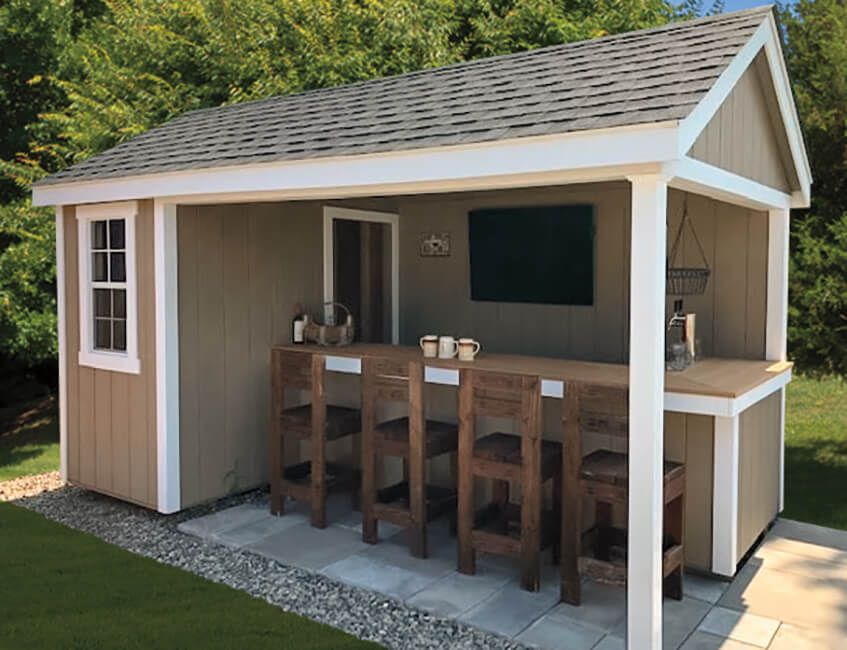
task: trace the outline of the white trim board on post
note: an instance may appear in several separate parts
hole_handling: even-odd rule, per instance
[[[628,442],[629,481],[628,500],[627,606],[627,647],[642,650],[657,650],[662,647],[663,509],[663,424],[664,412],[665,280],[667,180],[663,175],[632,177],[632,209],[630,283],[630,315],[629,406],[630,434]]]
[[[767,298],[766,342],[765,349],[766,359],[774,361],[784,361],[787,357],[788,299],[789,248],[790,226],[790,209],[769,209],[768,218]]]
[[[738,485],[739,471],[739,432],[740,426],[739,415],[729,417],[716,416],[714,426],[713,514],[712,529],[712,572],[727,577],[734,576],[737,564],[739,489]]]
[[[181,505],[179,438],[179,364],[177,222],[177,208],[175,204],[165,203],[157,199],[154,203],[154,253],[155,309],[157,445],[157,506],[159,511],[166,514],[178,511]]]
[[[399,214],[331,206],[324,206],[323,211],[323,262],[324,302],[333,302],[335,294],[334,289],[334,244],[333,221],[338,220],[348,220],[381,223],[388,224],[390,228],[391,244],[391,282],[392,344],[399,344],[399,317],[400,313],[399,268]]]
[[[67,383],[66,284],[65,253],[64,226],[64,211],[62,206],[56,206],[55,213],[56,234],[55,238],[56,254],[57,312],[58,329],[57,334],[58,346],[59,400],[60,468],[60,479],[67,482],[68,476]]]

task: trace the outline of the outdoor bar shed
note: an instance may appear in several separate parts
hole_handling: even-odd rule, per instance
[[[629,464],[628,543],[628,643],[631,648],[661,648],[662,459],[685,462],[686,567],[727,577],[783,507],[784,388],[792,375],[786,352],[789,210],[808,207],[811,178],[773,9],[764,7],[646,30],[293,95],[188,113],[36,183],[33,203],[56,206],[60,371],[61,474],[73,484],[166,513],[267,484],[271,348],[290,344],[295,305],[320,318],[327,300],[351,307],[362,342],[415,346],[424,334],[470,335],[482,345],[477,364],[488,355],[520,355],[550,361],[548,377],[541,371],[545,435],[559,433],[565,361],[610,372],[629,386]],[[706,286],[684,298],[686,310],[696,314],[698,360],[683,372],[666,371],[666,331],[677,297],[668,291],[666,266],[676,233],[693,225],[697,242],[684,233],[677,264],[708,269]],[[326,349],[326,367],[339,400],[356,400],[357,347]],[[433,362],[425,377],[435,392],[432,408],[454,422],[456,373]],[[355,457],[356,441],[337,452]],[[495,280],[508,259],[508,278]]]

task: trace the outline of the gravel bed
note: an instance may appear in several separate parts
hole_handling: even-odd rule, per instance
[[[233,550],[180,533],[175,528],[179,522],[213,511],[251,501],[266,502],[267,496],[261,491],[255,491],[170,516],[166,516],[72,486],[17,500],[17,504],[40,513],[50,519],[87,533],[133,552],[191,572],[210,580],[228,585],[292,612],[343,630],[360,638],[375,641],[389,648],[524,648],[521,644],[492,635],[449,619],[439,618],[378,594],[339,583],[322,575],[287,566],[243,550]]]
[[[43,492],[55,490],[63,486],[63,482],[61,479],[58,471],[40,474],[27,476],[2,482],[0,482],[0,501],[10,501],[39,494]]]

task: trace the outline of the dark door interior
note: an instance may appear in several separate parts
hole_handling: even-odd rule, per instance
[[[356,326],[356,341],[375,343],[387,343],[391,341],[391,318],[390,305],[391,287],[390,258],[390,226],[384,223],[337,219],[333,221],[334,253],[334,292],[336,301],[348,307],[353,315]]]

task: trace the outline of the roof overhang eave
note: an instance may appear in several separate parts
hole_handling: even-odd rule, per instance
[[[481,143],[360,155],[344,156],[187,170],[122,177],[40,184],[33,186],[33,204],[38,205],[65,205],[137,199],[179,197],[184,203],[193,202],[192,197],[208,200],[212,194],[237,200],[249,197],[265,197],[270,200],[426,193],[624,179],[633,174],[654,171],[677,158],[679,149],[679,124],[676,120],[645,124]]]

